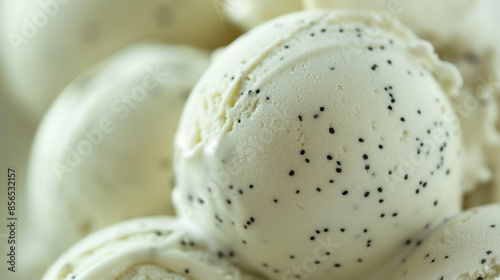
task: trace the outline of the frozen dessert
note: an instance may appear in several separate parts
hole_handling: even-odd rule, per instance
[[[302,0],[305,8],[324,8],[347,9],[354,9],[371,11],[374,20],[383,25],[394,18],[399,18],[402,22],[413,30],[419,37],[430,41],[438,52],[451,43],[459,36],[470,35],[463,30],[475,25],[484,19],[486,10],[486,0],[442,0],[438,1],[432,0],[363,0]]]
[[[471,209],[456,216],[445,222],[416,244],[413,252],[402,261],[395,271],[391,279],[397,280],[444,279],[452,279],[461,280],[478,279],[487,280],[500,279],[500,204],[489,205]]]
[[[69,279],[92,280],[100,279],[127,280],[154,280],[161,279],[184,280],[257,280],[262,279],[244,272],[229,262],[231,252],[210,252],[204,239],[190,233],[188,229],[180,222],[170,217],[164,216],[147,217],[126,221],[106,228],[89,236],[75,245],[62,255],[47,271],[42,280],[65,280]]]
[[[223,8],[224,13],[228,18],[242,29],[244,30],[248,30],[260,24],[276,17],[284,14],[301,10],[302,6],[301,0],[221,0],[225,2]]]
[[[456,65],[464,79],[464,86],[459,94],[453,98],[452,103],[458,115],[463,132],[465,145],[464,157],[467,158],[465,172],[464,193],[469,194],[481,185],[489,183],[495,185],[491,180],[500,181],[492,178],[497,172],[493,172],[497,165],[498,152],[490,152],[500,146],[500,136],[497,124],[499,102],[495,100],[500,93],[500,41],[495,35],[494,25],[487,16],[488,0],[444,0],[440,1],[426,0],[413,1],[409,0],[396,1],[390,0],[361,0],[357,1],[343,0],[303,0],[304,6],[310,8],[358,9],[371,11],[373,20],[382,25],[388,20],[396,17],[411,28],[418,36],[431,42],[442,59]],[[467,196],[466,201],[478,200],[481,195],[473,194]]]
[[[188,44],[211,49],[228,44],[237,36],[238,32],[229,22],[221,19],[211,0],[192,0],[172,1],[150,0],[143,1],[127,0],[51,1],[12,0],[3,0],[0,9],[0,33],[5,35],[0,40],[0,54],[6,63],[0,66],[6,70],[9,85],[13,91],[12,98],[37,122],[62,90],[77,76],[92,66],[121,49],[135,42],[146,40],[151,41]]]
[[[235,261],[272,279],[386,279],[390,267],[402,250],[412,245],[427,226],[459,211],[463,168],[461,131],[448,98],[457,93],[462,79],[451,64],[439,61],[430,44],[420,40],[409,30],[395,20],[385,26],[373,25],[371,13],[326,10],[294,13],[268,22],[250,31],[228,46],[214,61],[194,88],[181,118],[175,141],[175,174],[174,205],[182,217],[236,255]]]
[[[63,92],[50,109],[37,133],[31,155],[27,186],[28,203],[32,232],[37,232],[37,241],[47,247],[43,252],[45,258],[34,258],[33,263],[50,262],[71,245],[92,231],[127,218],[155,214],[170,214],[174,212],[170,197],[174,182],[172,162],[173,154],[173,137],[185,102],[192,88],[209,64],[209,53],[192,47],[149,44],[139,44],[128,48],[80,76]]]

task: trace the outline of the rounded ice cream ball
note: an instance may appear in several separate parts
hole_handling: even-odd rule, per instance
[[[176,187],[174,191],[174,206],[184,218],[219,242],[223,248],[234,250],[238,262],[263,274],[271,279],[360,279],[370,275],[377,279],[387,277],[388,269],[403,249],[414,243],[426,226],[459,210],[462,178],[462,136],[448,97],[457,93],[461,80],[456,68],[438,60],[429,44],[416,38],[413,33],[396,21],[384,27],[376,26],[369,13],[325,10],[300,12],[275,19],[252,30],[235,41],[218,56],[195,87],[183,113],[175,141],[175,157]]]
[[[184,224],[168,216],[157,216],[134,219],[110,226],[95,233],[82,240],[67,251],[51,266],[42,279],[47,280],[79,279],[84,280],[106,279],[125,280],[159,279],[190,280],[257,280],[261,278],[244,272],[229,262],[229,252],[222,252],[218,253],[209,251],[206,239],[192,234]]]
[[[1,56],[5,61],[1,67],[5,69],[8,76],[9,85],[13,91],[12,97],[36,123],[38,122],[59,93],[77,76],[100,61],[132,43],[145,40],[181,44],[187,44],[211,49],[228,44],[237,36],[238,32],[228,21],[223,21],[211,0],[194,0],[172,1],[155,0],[139,1],[131,0],[119,1],[115,0],[109,1],[92,0],[88,1],[58,1],[5,0],[0,8],[2,21],[1,32],[4,36],[0,39]]]
[[[303,3],[306,8],[324,8],[347,9],[355,9],[371,11],[375,21],[382,23],[398,17],[402,22],[413,30],[418,36],[431,42],[438,52],[442,47],[453,42],[457,36],[464,36],[469,35],[463,31],[468,27],[475,25],[478,21],[482,21],[486,13],[486,0],[443,0],[439,1],[429,0],[421,0],[417,1],[409,0],[403,0],[399,1],[391,0],[359,0],[355,1],[347,0],[303,0]]]
[[[301,0],[221,0],[224,1],[223,11],[228,18],[242,29],[244,30],[248,30],[264,22],[287,13],[298,11],[302,9],[302,5]]]
[[[391,279],[403,280],[422,279],[496,279],[500,276],[500,204],[493,204],[468,210],[444,222],[420,241],[419,245],[409,254],[395,270]]]
[[[432,1],[428,0],[420,1],[364,0],[358,1],[336,0],[304,0],[304,5],[309,8],[342,8],[370,10],[375,20],[381,24],[388,19],[397,17],[411,28],[421,37],[430,41],[434,46],[441,59],[452,63],[456,65],[464,79],[464,86],[459,94],[453,100],[454,108],[457,112],[463,132],[465,145],[464,154],[466,161],[464,189],[473,205],[481,200],[482,195],[470,194],[473,190],[484,184],[499,185],[492,181],[500,181],[494,177],[498,174],[495,161],[499,154],[490,150],[500,146],[500,131],[497,127],[498,111],[498,101],[500,78],[500,42],[495,34],[495,26],[488,13],[489,4],[494,2],[489,0]],[[483,188],[478,192],[485,192]],[[430,20],[421,20],[426,17]]]
[[[170,214],[174,212],[170,197],[174,182],[173,165],[173,137],[185,102],[192,88],[209,64],[209,53],[192,47],[149,44],[138,44],[126,49],[78,77],[59,97],[50,109],[37,133],[31,155],[27,185],[28,204],[32,231],[37,233],[37,242],[47,247],[43,252],[44,258],[34,258],[33,264],[50,262],[71,245],[89,233],[103,227],[130,217],[157,214]]]

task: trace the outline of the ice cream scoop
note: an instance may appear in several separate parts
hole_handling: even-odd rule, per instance
[[[491,1],[483,0],[463,0],[457,1],[451,0],[437,1],[425,0],[421,1],[365,0],[358,1],[340,0],[303,0],[304,6],[308,8],[322,8],[357,9],[370,11],[375,21],[382,25],[392,18],[398,18],[415,32],[418,36],[431,42],[442,59],[456,65],[464,79],[464,86],[452,102],[458,115],[463,132],[465,144],[464,155],[466,162],[464,190],[466,194],[472,192],[478,185],[500,180],[491,178],[497,173],[495,160],[498,156],[498,152],[491,152],[500,146],[500,129],[496,128],[498,116],[498,102],[496,97],[500,92],[500,42],[497,38],[495,29],[487,10]]]
[[[500,205],[494,204],[468,210],[446,221],[417,243],[413,252],[403,260],[401,264],[395,270],[391,279],[397,280],[424,279],[455,279],[459,280],[472,279],[499,279],[500,275]]]
[[[219,54],[193,90],[182,116],[175,140],[175,161],[176,187],[174,191],[174,205],[182,217],[219,242],[221,247],[234,250],[238,263],[261,273],[270,279],[386,279],[389,268],[403,249],[414,243],[426,226],[459,210],[462,178],[462,135],[448,97],[457,94],[461,81],[457,70],[450,64],[439,61],[430,44],[421,40],[395,20],[385,26],[375,25],[369,12],[323,10],[298,12],[270,21],[246,33]]]
[[[155,214],[173,214],[173,209],[170,196],[174,183],[172,162],[173,154],[173,137],[186,99],[195,83],[209,65],[209,53],[190,47],[153,44],[138,44],[126,49],[80,76],[60,95],[44,119],[37,133],[31,155],[27,186],[28,203],[32,232],[37,232],[36,242],[48,247],[42,251],[44,258],[36,257],[30,263],[49,263],[63,251],[90,232],[127,218]]]
[[[152,0],[143,1],[127,0],[102,1],[98,0],[82,1],[55,0],[47,1],[15,0],[4,0],[0,9],[1,30],[0,53],[4,62],[1,67],[5,69],[10,87],[13,93],[11,97],[34,122],[38,123],[50,105],[61,91],[75,78],[90,67],[130,44],[145,40],[178,44],[186,44],[210,49],[229,44],[239,33],[229,22],[221,19],[211,0],[192,0],[174,1]]]
[[[244,272],[229,262],[231,252],[210,252],[206,245],[206,240],[190,233],[188,229],[180,222],[170,217],[157,216],[159,217],[145,217],[123,222],[104,229],[89,236],[75,245],[66,252],[51,266],[42,279],[47,280],[77,279],[88,280],[102,279],[127,280],[150,279],[199,280],[258,280],[262,278]]]
[[[287,13],[294,12],[302,9],[302,4],[300,0],[221,0],[224,1],[224,6],[222,7],[223,15],[228,17],[234,23],[244,30],[248,30],[264,22]]]

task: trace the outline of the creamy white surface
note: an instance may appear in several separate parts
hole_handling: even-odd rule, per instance
[[[457,92],[462,80],[455,68],[438,60],[429,43],[418,40],[411,31],[394,22],[384,28],[369,26],[371,15],[355,12],[310,11],[293,14],[271,21],[252,30],[227,47],[215,60],[193,91],[182,117],[176,137],[175,166],[177,187],[174,191],[174,203],[179,212],[202,231],[219,240],[220,246],[234,250],[241,264],[258,271],[271,279],[292,279],[296,273],[310,279],[358,279],[363,277],[382,278],[401,252],[430,224],[459,210],[462,178],[461,132],[448,99]]]
[[[191,234],[181,222],[173,218],[164,216],[145,217],[127,221],[110,226],[87,237],[65,252],[49,269],[42,279],[47,280],[77,279],[86,280],[124,280],[167,279],[178,280],[182,279],[191,280],[259,280],[260,278],[247,274],[231,264],[229,260],[207,250],[204,239]]]
[[[441,279],[445,280],[449,279],[464,280],[475,279],[494,280],[500,278],[500,204],[493,204],[471,209],[456,216],[445,222],[421,240],[421,245],[416,247],[412,253],[395,270],[391,279],[400,280]]]
[[[301,0],[224,0],[224,12],[230,20],[244,30],[249,30],[262,23],[284,14],[297,11],[302,9],[302,5]]]
[[[39,128],[31,154],[27,190],[31,230],[37,233],[36,242],[45,247],[44,257],[31,259],[30,265],[40,263],[47,265],[64,250],[90,232],[127,218],[155,214],[173,214],[170,195],[174,184],[173,163],[173,138],[186,99],[195,83],[209,65],[209,54],[196,48],[181,46],[168,46],[153,44],[134,45],[77,78],[61,95],[51,108]]]
[[[439,1],[427,0],[412,1],[408,0],[397,1],[389,0],[303,0],[304,6],[310,8],[358,9],[371,11],[374,20],[382,24],[385,20],[396,17],[406,24],[420,37],[430,41],[443,60],[456,64],[464,80],[464,85],[459,95],[453,98],[452,102],[458,114],[464,137],[465,145],[464,155],[466,159],[466,172],[464,188],[467,195],[466,199],[471,201],[476,200],[472,205],[479,203],[488,203],[480,198],[482,194],[468,194],[480,185],[485,184],[493,185],[488,195],[493,196],[495,201],[500,201],[499,159],[500,155],[500,129],[498,125],[498,109],[500,102],[500,47],[499,34],[497,30],[498,20],[489,14],[500,11],[497,1],[487,0],[443,0]],[[483,187],[479,192],[485,192]]]
[[[132,0],[114,0],[110,1],[92,0],[83,1],[71,0],[44,1],[22,0],[4,0],[0,9],[0,32],[4,35],[0,39],[0,54],[5,63],[0,66],[6,70],[8,80],[18,104],[26,115],[31,117],[34,122],[38,123],[50,105],[61,91],[77,76],[97,63],[130,44],[146,40],[179,44],[185,44],[212,49],[230,43],[237,35],[237,31],[229,22],[221,19],[220,12],[211,0],[189,0],[175,1],[153,0],[140,1]]]

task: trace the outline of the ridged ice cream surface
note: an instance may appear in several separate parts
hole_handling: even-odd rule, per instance
[[[400,256],[429,225],[459,211],[462,177],[462,135],[448,98],[458,92],[462,80],[454,67],[438,60],[429,43],[417,39],[413,33],[394,20],[380,27],[369,13],[325,10],[299,12],[272,20],[248,32],[220,53],[195,87],[186,105],[175,140],[176,188],[174,192],[174,203],[180,215],[218,242],[221,248],[234,250],[237,263],[275,279],[384,279]]]
[[[224,252],[216,253],[208,251],[205,244],[207,240],[191,234],[186,226],[175,218],[164,216],[138,218],[113,225],[95,233],[82,240],[62,255],[49,269],[42,280],[70,279],[93,280],[103,279],[122,280],[155,280],[159,279],[176,280],[258,280],[262,278],[247,274],[231,264],[228,259],[230,252]]]
[[[400,280],[440,279],[445,280],[493,280],[500,279],[500,204],[492,204],[470,209],[446,221],[425,237],[409,256],[404,259],[394,272],[391,279]]]

